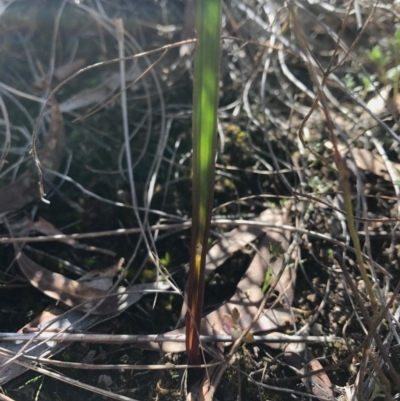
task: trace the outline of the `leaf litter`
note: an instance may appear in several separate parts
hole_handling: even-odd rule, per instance
[[[222,101],[225,106],[235,97],[238,102],[221,111],[221,125],[235,128],[219,133],[226,146],[218,161],[217,185],[222,189],[218,202],[225,203],[225,193],[243,199],[225,209],[227,214],[262,221],[302,228],[302,234],[291,236],[284,230],[241,225],[227,233],[221,228],[218,234],[223,237],[209,250],[206,269],[212,280],[218,277],[222,264],[229,264],[233,254],[255,249],[254,257],[239,279],[235,291],[203,318],[200,333],[232,336],[231,340],[222,345],[204,344],[204,352],[221,365],[209,368],[201,385],[191,391],[201,399],[223,399],[225,378],[236,393],[225,399],[250,398],[268,399],[280,390],[301,398],[311,394],[319,399],[373,399],[379,392],[389,399],[399,391],[395,384],[385,382],[384,369],[375,353],[389,352],[398,339],[390,314],[376,329],[385,341],[385,350],[370,347],[371,364],[363,365],[354,350],[361,349],[367,334],[352,293],[334,266],[329,236],[346,243],[346,221],[328,206],[295,199],[296,190],[321,199],[338,199],[329,141],[322,114],[315,112],[302,129],[306,140],[301,147],[297,130],[307,113],[316,90],[304,74],[304,63],[309,63],[285,19],[288,12],[277,3],[261,4],[233,0],[227,2],[225,33],[238,36],[246,44],[241,47],[229,39],[224,40],[225,57],[233,57],[229,63],[223,63],[224,96],[237,89],[239,94]],[[366,56],[366,43],[379,40],[379,34],[391,40],[387,27],[392,26],[393,16],[383,4],[378,5],[334,3],[297,2],[298,21],[321,68],[325,68],[333,53],[338,52],[338,65],[329,75],[324,91],[331,104],[342,156],[346,155],[359,222],[371,220],[369,226],[358,228],[369,257],[385,267],[387,274],[376,273],[372,261],[368,267],[383,306],[390,299],[398,274],[396,267],[398,252],[396,227],[387,217],[398,217],[396,186],[399,167],[398,146],[395,140],[397,99],[386,98],[392,91]],[[60,111],[78,118],[111,99],[120,86],[119,76],[110,69],[91,82],[82,80],[73,90],[65,86],[57,95],[61,106],[53,98],[50,125],[39,159],[43,167],[45,192],[53,192],[55,172],[66,178],[73,172],[75,160],[79,160],[81,176],[75,175],[75,182],[83,183],[86,196],[78,196],[64,184],[58,192],[65,193],[89,215],[94,213],[93,225],[84,226],[90,231],[101,230],[106,220],[116,219],[121,227],[138,225],[131,215],[99,208],[90,196],[99,194],[99,181],[116,194],[127,176],[124,161],[106,166],[98,161],[101,157],[111,159],[124,147],[112,154],[116,143],[115,102],[108,104],[100,113],[87,117],[89,125],[79,121],[79,146],[74,147],[72,168],[67,174],[61,158],[69,134],[76,135],[70,123],[64,128]],[[159,211],[164,219],[186,220],[188,192],[179,185],[187,179],[188,159],[186,137],[169,129],[178,124],[183,131],[191,131],[186,109],[176,114],[175,106],[168,105],[168,130],[163,125],[165,102],[159,91],[173,93],[180,102],[190,102],[186,89],[190,82],[187,72],[189,53],[179,56],[170,52],[156,68],[159,79],[146,77],[129,91],[132,117],[136,124],[131,137],[133,153],[143,162],[151,153],[169,160],[162,180],[150,164],[143,169],[150,173],[139,186],[153,205],[145,204],[143,215],[158,207],[157,191],[162,191],[167,207]],[[112,262],[101,263],[111,268],[94,272],[82,280],[69,278],[44,267],[40,258],[33,260],[23,247],[16,246],[17,263],[31,284],[59,301],[19,331],[85,331],[102,321],[123,322],[129,314],[120,315],[148,290],[165,290],[177,287],[164,281],[125,285],[124,293],[108,296],[108,289],[118,287],[120,262],[116,262],[115,255],[126,257],[128,267],[136,240],[127,235],[118,240],[100,243],[104,251],[112,244]],[[68,6],[86,17],[79,45],[68,42],[64,60],[78,48],[76,59],[53,71],[54,84],[83,66],[96,63],[98,54],[111,60],[115,43],[105,37],[113,35],[114,26],[108,16],[121,7],[101,1],[103,9],[89,9],[68,1]],[[0,188],[0,209],[15,236],[23,235],[27,214],[40,199],[36,172],[28,167],[11,183]],[[171,0],[171,9],[163,13],[163,23],[152,24],[159,16],[143,4],[139,28],[152,48],[169,43],[182,26],[174,15],[180,15]],[[334,334],[346,337],[347,345],[255,344],[251,340],[257,334],[309,336],[308,330],[324,335]],[[69,223],[40,205],[38,217],[26,224],[30,233],[43,229],[52,234]],[[29,351],[29,355],[43,356],[54,355],[67,345],[48,340]],[[352,257],[345,255],[346,265],[367,309],[370,305]],[[250,194],[262,195],[267,193],[291,199],[296,206],[269,204],[257,195],[251,203],[244,198]],[[9,362],[1,372],[1,383],[6,383],[27,369]],[[351,78],[357,84],[363,82],[362,73],[373,80],[378,92],[351,91]],[[146,347],[159,351],[183,352],[182,343],[146,343]],[[98,297],[110,302],[102,315],[88,312],[86,301],[99,302]],[[82,55],[80,44],[96,34],[100,37],[95,57],[91,53],[92,42]],[[170,321],[165,331],[162,325],[143,328],[144,332],[181,333],[182,329],[168,330],[175,323]],[[24,85],[15,79],[2,88],[13,87],[13,92],[29,96]],[[46,88],[48,75],[36,73],[33,88]],[[85,245],[65,238],[71,252],[88,251]],[[16,353],[22,350],[23,344],[1,342],[1,347]],[[166,308],[155,320],[162,320],[175,305],[159,295]],[[94,289],[90,285],[104,273],[107,277],[105,287]],[[325,242],[303,233],[310,229],[325,234]],[[141,63],[125,78],[132,83],[140,74]],[[145,256],[144,261],[135,261],[154,282]],[[152,315],[148,302],[137,305],[143,316]],[[169,233],[165,233],[156,249],[169,248]],[[125,38],[129,46],[134,46],[136,32],[130,31]],[[177,379],[168,381],[165,374],[161,380],[178,389]],[[38,34],[39,21],[25,29]],[[119,206],[108,193],[105,197],[117,211]],[[6,23],[1,29],[9,35],[13,27]],[[304,384],[301,392],[291,383],[295,380]],[[107,379],[107,388],[118,391],[115,384]],[[328,275],[333,284],[329,291],[325,282]],[[167,399],[169,393],[160,391],[155,395]],[[19,54],[29,54],[27,42]],[[168,265],[183,289],[183,281]],[[54,221],[41,220],[43,216],[58,217]],[[33,117],[38,112],[24,103]],[[186,255],[180,241],[178,254]],[[9,119],[16,126],[14,110]],[[266,152],[269,140],[274,152]],[[67,33],[69,28],[61,23],[61,30]],[[0,17],[6,18],[13,4]],[[189,10],[191,1],[186,1],[184,9]],[[126,241],[126,248],[114,245]],[[359,58],[360,70],[353,68]],[[184,231],[179,241],[187,239]],[[154,188],[149,182],[160,182]],[[388,103],[377,101],[382,96]],[[143,171],[134,171],[141,178]]]

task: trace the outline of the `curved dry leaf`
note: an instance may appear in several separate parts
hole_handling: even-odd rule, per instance
[[[351,151],[355,162],[358,168],[362,170],[371,172],[387,181],[391,182],[392,180],[388,172],[385,164],[382,158],[379,154],[372,152],[367,149],[359,148],[352,148]],[[343,145],[338,145],[338,149],[343,157],[349,153],[349,149]],[[394,171],[396,171],[400,179],[400,163],[398,163],[391,161]],[[329,149],[331,149],[331,145],[330,142],[326,142],[325,146]]]
[[[366,149],[354,148],[351,152],[358,168],[365,171],[369,171],[387,181],[391,181],[391,179],[384,162],[381,156]],[[392,162],[394,169],[400,171],[400,164],[398,163]]]
[[[312,394],[316,396],[321,400],[334,400],[334,397],[332,388],[332,384],[328,376],[324,371],[319,373],[315,374],[308,378],[311,383],[311,390]],[[316,359],[311,359],[308,363],[306,369],[310,371],[311,373],[322,369],[323,368],[320,362]]]
[[[88,312],[89,311],[94,314],[110,314],[115,313],[118,309],[118,294],[109,295],[107,290],[92,288],[80,282],[68,278],[58,273],[52,272],[44,268],[29,258],[14,244],[17,262],[21,270],[32,286],[33,286],[48,296],[70,307],[75,307],[82,311]],[[123,260],[118,264],[120,269]]]
[[[232,230],[228,233],[210,249],[207,254],[205,272],[206,270],[206,275],[212,272],[232,256],[232,254],[242,249],[247,245],[263,234],[263,230],[262,227],[244,225]]]
[[[216,310],[203,318],[200,329],[200,334],[207,335],[226,335],[224,328],[226,324],[226,316],[239,316],[238,322],[243,329],[247,327],[257,312],[264,295],[261,288],[267,270],[269,267],[276,278],[283,265],[283,258],[271,254],[270,245],[280,243],[280,253],[283,254],[288,250],[290,233],[280,228],[269,228],[259,246],[259,250],[238,285],[232,298]],[[276,308],[265,311],[251,329],[251,333],[275,330],[289,323],[293,324],[293,315],[288,308]],[[293,298],[293,289],[295,282],[295,271],[288,271],[283,273],[276,284],[276,290],[285,297],[289,305]],[[273,224],[280,225],[287,225],[289,208],[282,209],[278,208],[265,210],[262,217],[263,221]],[[180,343],[165,342],[161,344],[156,343],[142,344],[146,349],[161,350],[165,352],[185,352],[185,344]],[[168,334],[184,334],[184,328],[169,332]],[[275,261],[270,262],[272,255]]]
[[[222,319],[230,314],[232,322],[242,328],[247,328],[251,323],[253,318],[257,313],[264,295],[261,288],[267,269],[270,269],[272,276],[272,282],[279,294],[290,305],[294,298],[295,271],[285,270],[280,274],[283,264],[282,254],[288,252],[290,233],[282,229],[268,229],[265,236],[258,246],[258,251],[238,286],[234,295],[227,303],[214,312],[202,319],[201,333],[212,332],[216,334],[220,327],[221,319],[223,330],[230,321]],[[293,313],[288,309],[273,308],[265,311],[251,328],[250,334],[262,331],[271,331],[288,323],[293,325]],[[206,374],[199,386],[195,386],[190,390],[189,400],[211,401],[225,369],[225,365],[219,367],[214,375]],[[276,208],[268,210],[265,216],[266,221],[279,225],[287,224],[288,218],[288,207],[283,210]],[[233,318],[237,318],[235,323]]]
[[[381,89],[377,95],[370,99],[367,104],[367,108],[376,116],[382,119],[386,116],[398,116],[399,112],[398,107],[400,100],[400,96],[397,92],[397,97],[394,97],[393,85],[388,85]],[[372,129],[376,126],[377,122],[371,116],[367,111],[364,111],[360,117],[363,128],[368,129]]]
[[[225,234],[223,238],[219,241],[208,251],[205,270],[207,275],[223,264],[226,260],[232,256],[232,254],[240,250],[267,231],[269,229],[258,226],[253,226],[243,225],[237,228],[236,228]],[[259,217],[253,220],[259,222],[271,222],[271,212],[269,208],[261,213]]]
[[[45,328],[55,332],[63,330],[80,331],[85,331],[98,324],[117,316],[129,307],[139,301],[148,290],[166,290],[170,287],[168,283],[164,281],[160,282],[132,285],[127,288],[126,293],[120,296],[118,304],[118,309],[114,314],[108,315],[89,315],[84,317],[85,313],[77,310],[69,311],[59,303],[50,306],[36,318],[18,331],[22,333],[26,331],[37,331]],[[52,341],[48,341],[44,344],[37,346],[26,354],[33,356],[47,357],[50,355],[54,355],[66,348],[68,344]],[[3,385],[14,378],[25,372],[26,368],[13,363],[8,365],[3,369],[0,368],[0,385]],[[101,275],[96,274],[99,272],[90,272],[79,280],[85,281],[87,286],[98,286],[99,280],[104,284],[104,276],[111,277],[117,265],[113,265],[103,271]],[[18,342],[0,341],[0,352],[2,348],[17,354],[24,344]],[[2,357],[0,353],[0,366],[7,361],[8,357]],[[112,279],[108,283],[110,288],[112,284]]]
[[[207,255],[205,271],[206,271],[206,276],[226,261],[234,253],[242,249],[247,245],[265,233],[267,233],[262,243],[259,247],[262,251],[259,256],[256,256],[246,272],[238,287],[245,292],[254,286],[250,282],[257,283],[260,287],[263,283],[270,256],[269,243],[274,245],[281,243],[280,249],[282,253],[288,245],[289,232],[282,233],[280,229],[275,230],[269,227],[251,226],[244,225],[230,231],[217,243],[210,249]],[[286,224],[288,217],[288,213],[289,205],[282,210],[279,208],[267,209],[261,213],[259,217],[253,220],[272,224]],[[181,314],[180,321],[183,321],[187,311],[186,304],[183,304]],[[274,272],[279,272],[281,263],[278,261],[274,266]]]
[[[58,229],[50,222],[40,217],[36,220],[32,220],[30,217],[22,215],[23,216],[18,216],[18,220],[9,222],[10,226],[12,227],[13,233],[16,237],[28,236],[32,232],[40,233],[41,234],[50,236],[55,235],[64,235],[64,233]],[[72,246],[78,246],[78,242],[75,240],[70,238],[66,238],[59,241]]]
[[[311,373],[322,369],[323,368],[321,364],[307,349],[306,344],[296,343],[291,344],[275,344],[275,348],[281,349],[284,353],[286,362],[291,366],[295,368],[297,373],[300,374]],[[326,372],[321,372],[301,379],[306,385],[310,392],[320,400],[323,401],[335,399],[333,393],[332,384]]]

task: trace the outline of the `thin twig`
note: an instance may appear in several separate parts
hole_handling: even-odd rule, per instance
[[[69,333],[64,332],[59,334],[56,332],[49,330],[49,332],[35,333],[0,333],[0,341],[44,341],[69,342],[121,344],[126,344],[157,342],[161,343],[164,342],[185,342],[186,336],[185,334],[170,335],[166,334],[156,335],[122,335],[79,333]],[[335,336],[311,336],[289,335],[280,334],[282,335],[254,335],[254,341],[262,343],[310,343],[333,342],[343,342],[343,338]],[[201,342],[224,342],[228,343],[232,342],[232,337],[228,335],[200,335]]]

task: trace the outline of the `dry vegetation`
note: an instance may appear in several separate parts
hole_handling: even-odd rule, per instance
[[[400,149],[399,115],[400,9],[399,1],[335,1],[225,0],[223,26],[215,208],[206,293],[206,319],[201,332],[226,341],[204,343],[208,371],[202,384],[186,382],[184,344],[168,341],[156,344],[146,334],[180,334],[180,316],[189,255],[193,14],[190,0],[4,0],[0,2],[0,127],[1,140],[0,203],[1,222],[0,311],[1,331],[29,336],[86,333],[143,335],[143,340],[114,338],[114,344],[103,343],[104,337],[68,345],[47,342],[30,351],[31,356],[43,358],[34,362],[21,352],[21,345],[1,338],[0,345],[0,399],[29,400],[112,399],[127,400],[184,400],[189,390],[193,399],[242,400],[360,400],[397,400],[400,393],[399,279]],[[346,167],[356,228],[378,307],[375,314],[356,260],[333,152],[335,140]],[[37,171],[30,154],[36,120],[38,131],[35,139],[47,203],[40,200]],[[251,333],[232,346],[229,338],[244,335],[247,327]],[[108,274],[102,286],[93,287],[101,272]],[[24,366],[9,361],[17,351]],[[87,303],[93,296],[105,300],[102,304]],[[118,287],[126,293],[106,296]]]

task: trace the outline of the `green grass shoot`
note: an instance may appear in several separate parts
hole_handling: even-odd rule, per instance
[[[221,20],[221,0],[203,0],[196,3],[196,21],[197,39],[194,63],[193,123],[193,155],[192,230],[188,296],[188,312],[186,318],[186,347],[189,363],[197,364],[202,362],[199,349],[199,331],[202,314],[204,295],[205,263],[213,203],[215,166],[218,100],[219,84],[220,40]]]

